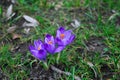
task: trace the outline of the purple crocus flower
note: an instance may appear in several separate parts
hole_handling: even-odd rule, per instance
[[[54,37],[49,34],[47,34],[45,38],[45,49],[51,54],[53,54],[61,51],[66,47],[64,46],[57,46],[55,43]]]
[[[65,46],[69,44],[75,39],[75,35],[73,33],[72,35],[72,30],[65,30],[65,28],[63,27],[61,27],[57,30],[56,41],[58,44],[59,45],[64,45]]]
[[[29,49],[33,56],[38,59],[41,60],[45,60],[47,55],[45,48],[44,50],[44,45],[41,40],[35,40],[34,42],[34,46],[30,45],[32,46],[29,46]]]

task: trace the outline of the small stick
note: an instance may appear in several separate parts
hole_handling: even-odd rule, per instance
[[[59,69],[51,65],[51,69],[56,72],[62,74],[69,75],[67,76],[73,75],[69,72],[66,72]],[[74,76],[74,79],[79,80],[81,80],[80,77],[76,76]]]

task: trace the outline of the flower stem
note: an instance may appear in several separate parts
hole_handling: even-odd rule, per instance
[[[43,62],[44,66],[44,67],[47,71],[49,68],[47,64],[47,62]]]
[[[60,55],[60,53],[58,53],[56,61],[57,65],[59,63]]]

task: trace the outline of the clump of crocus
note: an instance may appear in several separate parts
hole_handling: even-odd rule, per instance
[[[65,28],[63,27],[61,27],[57,30],[56,37],[55,39],[52,35],[48,34],[45,36],[44,44],[41,40],[35,40],[34,42],[34,46],[30,45],[32,46],[29,47],[30,51],[34,57],[38,59],[43,61],[44,62],[45,61],[47,56],[47,52],[51,54],[59,53],[57,59],[57,64],[60,56],[60,53],[66,46],[67,45],[71,43],[75,38],[75,36],[72,32],[72,30],[65,30]],[[46,66],[46,63],[45,64]]]

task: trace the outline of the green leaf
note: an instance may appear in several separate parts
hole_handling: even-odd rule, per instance
[[[2,7],[0,5],[0,15],[2,15]]]

